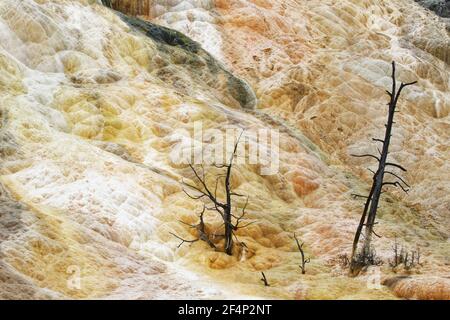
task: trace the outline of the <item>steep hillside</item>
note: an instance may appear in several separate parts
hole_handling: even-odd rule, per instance
[[[0,298],[241,298],[329,299],[362,298],[450,298],[449,255],[449,126],[449,38],[444,22],[412,1],[332,1],[109,1],[119,14],[96,1],[82,0],[5,0],[0,3],[0,157]],[[261,164],[237,163],[231,182],[235,192],[249,196],[248,218],[255,223],[237,232],[246,249],[237,248],[232,256],[212,250],[205,242],[181,245],[171,232],[189,239],[196,233],[180,222],[194,223],[203,204],[186,196],[181,182],[195,179],[188,165],[174,160],[174,151],[189,151],[202,140],[213,150],[224,148],[220,136],[236,138],[242,130],[252,133],[267,129],[280,132],[275,154],[279,170],[266,175]],[[377,232],[383,236],[375,242],[378,254],[387,261],[391,257],[394,238],[412,248],[421,247],[423,266],[400,279],[386,264],[353,279],[339,263],[339,256],[348,253],[363,204],[350,195],[366,191],[370,178],[363,169],[371,163],[349,157],[350,153],[376,151],[369,138],[381,134],[386,116],[384,91],[389,85],[390,61],[398,62],[401,80],[420,82],[402,97],[391,157],[409,168],[406,177],[413,187],[407,197],[393,189],[384,195]],[[293,237],[294,232],[305,242],[306,254],[312,258],[306,276],[299,273],[299,255]],[[273,145],[268,142],[250,138],[245,144],[247,150],[260,149],[265,155]],[[221,227],[213,212],[208,213],[208,229]],[[367,284],[375,273],[385,285],[375,288]],[[195,135],[198,123],[211,132],[202,137]],[[263,270],[272,285],[264,288],[259,279]],[[221,168],[208,168],[210,183]],[[246,205],[241,198],[236,205],[241,209]]]

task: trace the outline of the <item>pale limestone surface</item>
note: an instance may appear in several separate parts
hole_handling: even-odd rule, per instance
[[[193,298],[266,297],[306,299],[323,298],[392,298],[399,297],[448,298],[450,289],[448,284],[449,232],[449,98],[448,36],[443,22],[409,1],[222,1],[155,1],[144,17],[176,29],[199,41],[210,54],[251,84],[258,99],[257,110],[246,109],[229,85],[229,76],[220,69],[211,69],[208,54],[161,44],[133,30],[112,12],[95,1],[28,0],[20,2],[3,1],[0,8],[0,72],[2,213],[0,290],[2,297],[43,298]],[[256,165],[238,165],[232,183],[236,191],[250,196],[249,217],[259,222],[238,232],[249,248],[230,257],[211,250],[204,242],[178,248],[179,241],[169,234],[173,232],[188,238],[196,235],[177,220],[193,224],[201,204],[185,197],[180,181],[194,177],[187,166],[173,163],[169,154],[174,147],[187,148],[197,119],[208,128],[223,132],[230,124],[250,131],[265,128],[280,129],[280,173],[265,177]],[[348,253],[362,205],[349,194],[366,190],[370,178],[363,170],[367,162],[350,158],[349,153],[376,151],[367,141],[382,130],[386,115],[384,90],[389,87],[390,60],[398,61],[400,78],[405,81],[420,80],[417,86],[405,92],[399,109],[391,157],[410,169],[406,177],[413,187],[407,197],[393,190],[384,196],[377,232],[384,236],[375,242],[378,254],[388,260],[394,236],[411,248],[422,247],[424,266],[408,278],[393,282],[395,275],[384,265],[381,276],[386,286],[374,291],[366,286],[368,274],[352,280],[335,261],[340,254]],[[306,244],[306,253],[313,257],[306,276],[299,275],[299,255],[292,237],[294,230]],[[80,290],[70,286],[73,266],[80,269]],[[258,279],[264,270],[273,286],[264,289]],[[208,228],[218,227],[218,220],[211,214]]]

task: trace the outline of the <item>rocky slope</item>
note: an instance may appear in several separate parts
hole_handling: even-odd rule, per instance
[[[244,1],[110,1],[115,9],[144,19],[132,18],[106,8],[98,1],[42,0],[4,1],[0,5],[0,93],[1,129],[0,294],[2,298],[237,298],[244,297],[302,299],[329,298],[450,298],[449,259],[449,89],[449,38],[444,22],[411,1]],[[252,132],[267,128],[280,131],[279,172],[263,176],[260,165],[238,164],[232,182],[235,191],[250,196],[248,210],[252,225],[239,231],[239,236],[247,245],[247,251],[236,250],[233,257],[211,250],[206,243],[199,242],[178,248],[179,241],[169,233],[174,232],[187,238],[195,235],[178,220],[193,224],[201,204],[183,194],[181,180],[194,178],[188,166],[174,162],[171,156],[173,149],[187,149],[196,138],[193,132],[197,122],[219,134],[232,127]],[[391,157],[410,169],[406,177],[413,187],[407,197],[392,189],[384,196],[377,231],[383,237],[376,240],[377,253],[388,261],[394,237],[411,248],[421,247],[423,266],[400,278],[386,264],[355,279],[348,277],[338,262],[340,254],[348,253],[362,204],[350,194],[365,192],[370,178],[363,169],[371,163],[351,158],[349,153],[377,151],[369,139],[380,134],[386,117],[384,90],[389,86],[390,61],[397,60],[401,80],[419,80],[418,85],[404,93],[396,126]],[[292,235],[294,231],[306,244],[306,252],[311,259],[306,276],[298,270],[299,256]],[[374,288],[367,284],[374,271],[386,286]],[[264,289],[258,279],[264,270],[272,285]],[[248,147],[269,147],[256,140],[248,141]],[[217,140],[203,136],[210,146],[220,146]],[[211,228],[219,225],[211,215]]]

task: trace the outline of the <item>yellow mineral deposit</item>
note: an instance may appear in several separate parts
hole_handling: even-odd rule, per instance
[[[387,1],[379,0],[235,0],[111,1],[115,9],[182,32],[167,31],[169,38],[161,40],[141,20],[129,19],[93,0],[1,0],[0,5],[0,241],[0,298],[136,298],[153,299],[178,298],[389,299],[401,298],[450,299],[449,256],[449,181],[450,39],[443,20],[410,0]],[[223,131],[232,125],[248,131],[270,128],[280,130],[279,173],[261,176],[258,165],[236,164],[232,181],[235,192],[249,195],[248,218],[257,222],[237,232],[248,247],[231,256],[212,250],[204,241],[180,246],[172,232],[190,240],[197,234],[178,221],[195,223],[202,204],[186,196],[180,182],[195,178],[189,166],[171,161],[173,147],[187,148],[195,138],[194,127],[199,120],[205,128]],[[363,204],[350,194],[367,192],[371,174],[364,169],[374,164],[365,159],[353,159],[349,154],[377,152],[370,139],[381,136],[386,118],[387,89],[390,85],[390,62],[396,60],[400,81],[418,81],[417,85],[406,90],[400,102],[390,156],[409,169],[405,176],[412,188],[407,196],[393,189],[383,195],[375,244],[379,257],[391,259],[394,237],[413,248],[421,247],[423,267],[403,278],[386,264],[351,279],[339,262],[340,255],[349,252]],[[305,254],[312,259],[304,276],[299,268],[300,254],[293,238],[294,231],[305,244]],[[264,287],[259,279],[263,270],[272,286]],[[218,222],[211,211],[207,228],[213,228]],[[378,277],[383,286],[370,285]],[[209,170],[212,177],[221,170]]]

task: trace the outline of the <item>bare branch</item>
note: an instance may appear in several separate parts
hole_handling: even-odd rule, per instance
[[[372,138],[373,141],[383,143],[384,145],[384,140],[375,138]]]
[[[396,174],[392,172],[388,171],[385,171],[385,174],[389,174],[395,176],[397,178],[409,188],[411,187],[408,184],[408,183],[405,182],[405,180]]]
[[[193,225],[185,222],[181,220],[178,220],[179,222],[191,228],[196,228],[197,226],[198,225]]]
[[[245,195],[240,194],[233,192],[231,192],[230,195],[233,196],[241,197],[245,197]]]
[[[244,217],[246,213],[246,211],[245,211],[249,202],[249,197],[247,196],[245,205],[244,206],[242,210],[242,213],[240,217],[238,217],[235,225],[233,229],[235,230],[239,229],[239,223],[240,225],[241,220],[245,219]],[[246,226],[253,224],[251,223]],[[240,227],[240,228],[244,228],[245,227]]]
[[[214,195],[215,199],[217,199],[217,196],[218,184],[220,181],[220,179],[224,176],[220,175],[222,176],[218,176],[216,180]]]
[[[390,166],[398,168],[403,171],[406,172],[408,171],[405,168],[398,164],[394,163],[387,162],[386,165],[386,166]]]
[[[227,167],[228,165],[227,164],[223,164],[217,165],[219,164],[213,164],[213,166],[219,169],[222,169]]]
[[[409,189],[405,189],[399,182],[385,182],[381,185],[385,186],[385,185],[389,186],[390,185],[401,188],[405,193],[408,193]]]
[[[391,105],[394,101],[394,96],[396,92],[396,74],[395,76],[396,70],[395,61],[393,61],[392,64],[392,82],[391,99]]]
[[[203,172],[202,176],[204,177],[202,178],[201,178],[195,169],[190,163],[189,166],[194,173],[199,182],[201,183],[205,191],[203,191],[195,187],[191,186],[189,187],[192,187],[198,191],[204,194],[213,202],[219,207],[223,207],[224,206],[222,203],[218,202],[209,189],[206,184],[204,170],[203,166],[202,165]]]
[[[376,233],[374,229],[372,229],[372,233],[379,238],[383,238],[381,236]]]
[[[208,196],[203,194],[202,194],[198,196],[193,196],[189,194],[184,190],[183,190],[186,195],[190,198],[194,200],[198,200],[206,196]]]
[[[377,150],[380,156],[382,156],[382,154],[381,150],[377,147]]]
[[[363,198],[368,199],[368,196],[365,196],[357,194],[351,194],[351,197],[352,195],[355,199],[358,198]]]
[[[251,222],[250,222],[244,225],[239,227],[237,226],[235,226],[235,230],[240,229],[246,228],[247,227],[253,224],[257,223],[257,221],[253,221]]]
[[[408,86],[413,85],[417,83],[417,81],[413,81],[415,82],[405,83],[401,83],[401,85],[397,93],[393,102],[393,107],[395,107],[396,106],[401,93],[404,88]]]
[[[412,81],[414,82],[405,83],[403,84],[402,82],[402,84],[404,87],[416,84],[419,82],[417,81]]]
[[[186,240],[182,238],[171,232],[169,233],[178,239],[182,241],[177,247],[178,248],[179,248],[185,243],[194,243],[200,240],[199,238],[192,240]]]
[[[365,157],[370,157],[376,159],[377,161],[381,161],[379,160],[381,159],[373,155],[369,154],[357,155],[351,154],[351,156],[360,158]]]

